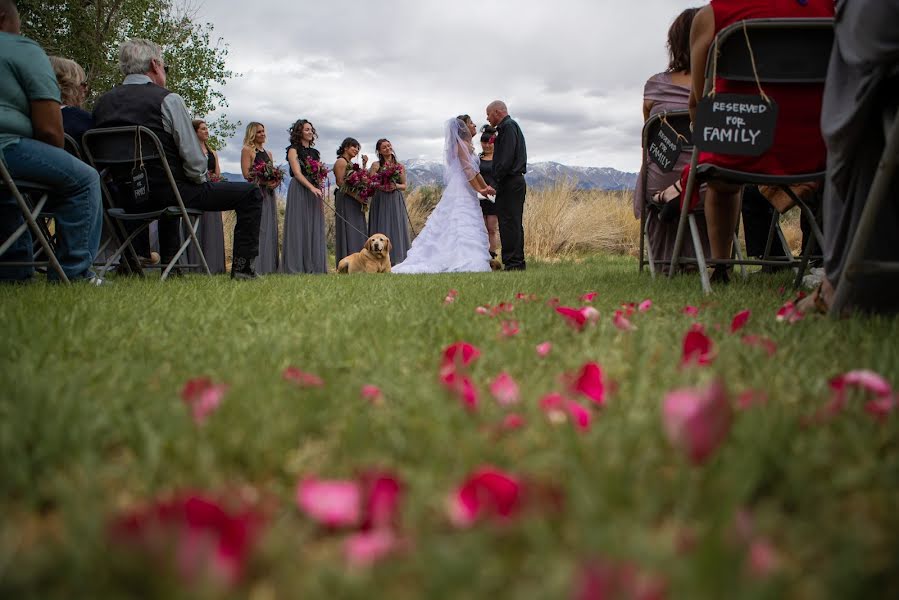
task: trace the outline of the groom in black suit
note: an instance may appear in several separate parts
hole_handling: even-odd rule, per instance
[[[489,123],[497,129],[493,161],[493,172],[497,185],[496,207],[498,216],[504,270],[525,270],[526,266],[524,251],[524,232],[522,222],[524,206],[527,189],[524,176],[526,172],[527,156],[525,139],[519,126],[509,115],[506,103],[496,100],[487,105],[486,112]]]

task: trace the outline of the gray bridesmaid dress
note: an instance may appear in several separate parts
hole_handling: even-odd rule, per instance
[[[391,242],[392,248],[390,253],[391,265],[394,266],[404,261],[411,243],[404,197],[402,191],[384,192],[379,190],[375,194],[371,202],[368,231],[370,235],[381,233],[387,236]]]
[[[327,273],[327,254],[323,204],[313,193],[295,179],[291,170],[291,180],[288,191],[285,216],[281,272],[290,274],[303,273]],[[298,158],[301,164],[309,157],[320,160],[319,152],[313,148],[301,147],[297,148]]]
[[[255,270],[260,274],[267,274],[279,272],[278,223],[278,214],[277,201],[274,190],[264,186],[260,186],[262,193],[262,214],[260,224],[258,256],[255,261]],[[253,165],[261,162],[268,163],[272,162],[267,152],[257,150]]]
[[[335,258],[337,263],[348,255],[358,252],[362,249],[368,238],[365,214],[362,209],[362,205],[354,198],[338,189],[335,193]]]
[[[223,224],[221,212],[207,212],[202,214],[197,232],[197,236],[200,242],[210,273],[215,274],[222,274],[226,272]],[[190,264],[200,264],[199,254],[192,243],[188,248],[186,261]],[[207,167],[209,172],[214,173],[216,169],[216,163],[215,156],[209,151]],[[192,271],[203,273],[202,267],[198,267]],[[183,229],[182,234],[186,236],[187,232]]]

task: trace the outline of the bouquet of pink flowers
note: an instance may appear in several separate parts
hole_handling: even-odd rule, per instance
[[[312,183],[321,189],[324,189],[327,182],[327,178],[330,171],[324,163],[310,157],[304,162],[302,166],[305,177]]]
[[[215,183],[220,182],[223,180],[221,176],[212,171],[208,171],[210,172],[207,172],[207,181],[210,183]]]
[[[356,164],[350,164],[344,178],[344,182],[343,191],[355,197],[364,204],[368,203],[375,190],[372,184],[372,179],[366,170],[362,169],[360,165]]]
[[[375,175],[376,181],[373,183],[383,191],[387,191],[390,187],[401,183],[401,177],[404,171],[404,167],[398,163],[391,163],[382,166],[379,172]]]
[[[284,174],[281,165],[276,166],[269,162],[260,162],[254,164],[250,171],[250,181],[259,185],[271,188],[276,188],[283,182]]]

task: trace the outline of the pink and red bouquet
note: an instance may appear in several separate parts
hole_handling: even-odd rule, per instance
[[[268,162],[256,162],[250,170],[250,181],[259,185],[272,188],[280,186],[284,177],[284,172],[280,165],[276,166]]]
[[[391,163],[382,166],[380,170],[375,176],[375,185],[383,191],[388,191],[391,187],[401,183],[402,176],[404,172],[404,166],[398,163]]]
[[[362,169],[360,165],[356,164],[350,164],[344,178],[344,182],[343,191],[355,197],[364,204],[368,204],[375,191],[371,177],[366,170]]]
[[[210,183],[215,183],[223,181],[223,178],[219,175],[212,171],[208,171],[210,172],[207,172],[207,181]]]
[[[312,183],[323,190],[327,182],[327,178],[330,171],[324,163],[318,160],[308,157],[302,166],[305,177]]]

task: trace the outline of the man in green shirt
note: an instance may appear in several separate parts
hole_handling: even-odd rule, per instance
[[[51,187],[55,191],[47,205],[54,215],[57,243],[55,252],[68,279],[98,282],[90,269],[98,249],[102,226],[102,211],[99,176],[95,170],[63,150],[64,141],[59,90],[47,55],[36,43],[20,35],[20,19],[14,0],[0,0],[0,88],[0,157],[15,180],[27,180]],[[0,187],[0,240],[5,239],[23,222],[23,218],[11,195]],[[26,261],[31,259],[31,237],[28,231],[3,255],[2,259]],[[0,280],[21,280],[31,278],[32,268],[0,268]],[[50,269],[48,279],[52,280],[58,276]]]

